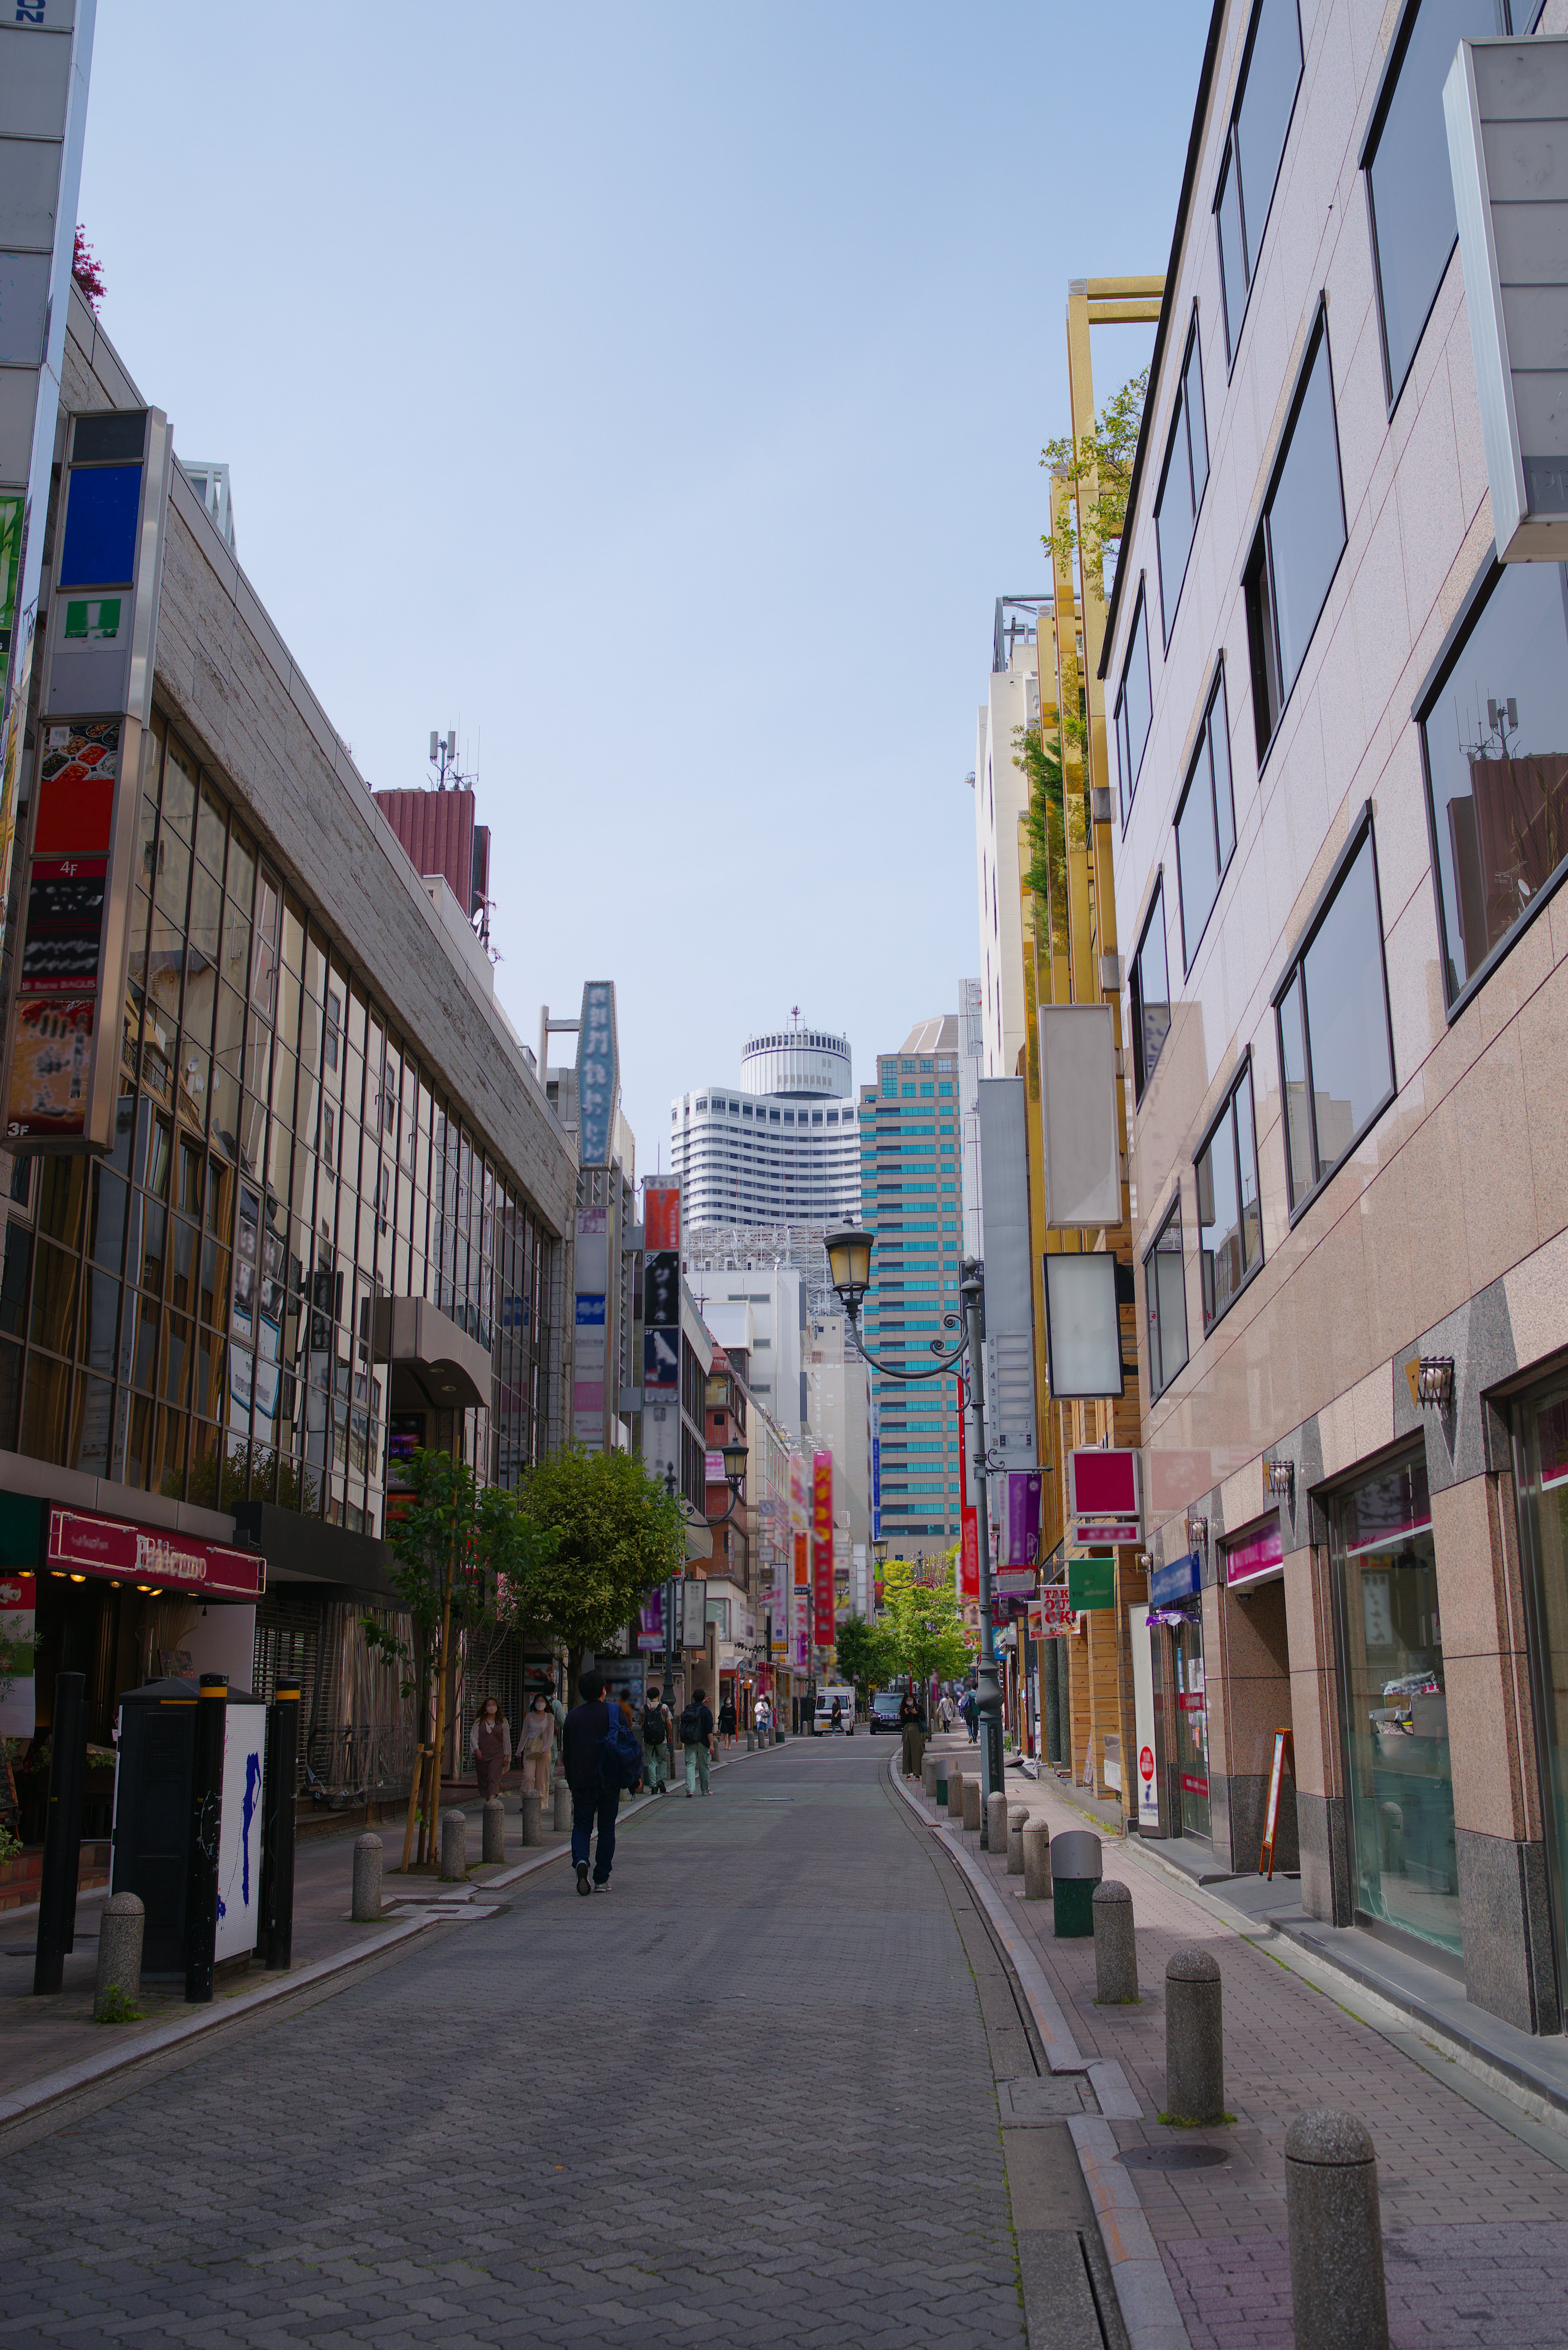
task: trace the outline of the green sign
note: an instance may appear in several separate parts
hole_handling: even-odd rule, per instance
[[[64,634],[66,640],[78,642],[112,642],[118,639],[121,620],[122,598],[117,597],[67,601]]]
[[[1069,1605],[1076,1612],[1113,1609],[1115,1605],[1115,1563],[1114,1555],[1069,1556],[1067,1575]]]
[[[21,553],[24,500],[20,494],[0,498],[0,672],[4,672],[4,658],[9,651],[16,621],[16,605]],[[5,681],[0,673],[0,689]]]

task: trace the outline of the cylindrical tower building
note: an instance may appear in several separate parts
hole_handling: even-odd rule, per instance
[[[841,1099],[853,1096],[851,1049],[848,1038],[815,1029],[791,1029],[758,1035],[747,1040],[742,1051],[741,1086],[748,1093],[786,1099],[826,1097]]]

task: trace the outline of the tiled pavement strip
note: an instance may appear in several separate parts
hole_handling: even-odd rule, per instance
[[[1096,2005],[1093,1941],[1054,1939],[1048,1905],[1023,1902],[1000,1856],[980,1854],[973,1832],[963,1845],[1020,1922],[1083,2053],[1118,2059],[1149,2119],[1111,2124],[1119,2147],[1198,2137],[1228,2148],[1223,2168],[1132,2174],[1195,2350],[1286,2350],[1293,2342],[1284,2202],[1283,2139],[1292,2118],[1306,2107],[1334,2106],[1359,2114],[1377,2146],[1391,2333],[1396,2350],[1446,2350],[1446,2345],[1506,2344],[1518,2350],[1568,2344],[1568,2124],[1559,2130],[1522,2117],[1511,2125],[1501,2099],[1490,2100],[1499,2118],[1435,2078],[1363,2017],[1376,2003],[1329,1978],[1326,1992],[1242,1937],[1260,1929],[1176,1882],[1167,1869],[1106,1837],[1104,1872],[1132,1890],[1143,2002],[1130,2010]],[[1171,1950],[1196,1943],[1210,1950],[1221,1966],[1228,2103],[1235,2126],[1197,2133],[1165,2130],[1152,2117],[1164,2108],[1164,1967]],[[1052,1783],[1037,1784],[1009,1773],[1008,1796],[1048,1818],[1053,1834],[1085,1822]],[[979,1769],[973,1751],[954,1741],[950,1751]]]
[[[244,2036],[219,2033],[161,2074],[140,2071],[6,2132],[0,2251],[0,2350],[125,2341],[153,2345],[552,2345],[610,2338],[647,2345],[1022,2345],[1023,2327],[1001,2131],[976,1980],[931,1852],[880,1784],[884,1742],[787,1748],[716,1777],[711,1801],[667,1800],[631,1823],[618,1848],[613,1894],[582,1901],[559,1861],[514,1885],[501,1913],[467,1929],[440,1927],[303,2013],[256,2014]]]

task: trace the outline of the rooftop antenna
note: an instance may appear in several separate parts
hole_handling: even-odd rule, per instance
[[[792,1022],[794,1029],[798,1031],[800,1012],[799,1005],[792,1007]]]
[[[436,790],[441,791],[461,787],[471,783],[472,778],[461,774],[458,762],[456,730],[452,727],[444,737],[433,730],[430,734],[429,762],[436,770]]]

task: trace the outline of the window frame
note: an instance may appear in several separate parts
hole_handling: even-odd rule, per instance
[[[1179,1180],[1167,1210],[1159,1220],[1151,1241],[1141,1260],[1144,1281],[1144,1308],[1149,1367],[1149,1403],[1155,1401],[1170,1388],[1192,1361],[1189,1329],[1187,1326],[1187,1301],[1185,1284],[1185,1251],[1181,1218],[1181,1187]],[[1159,1346],[1161,1377],[1157,1379],[1155,1326],[1163,1326],[1158,1314],[1150,1314],[1150,1285],[1163,1242],[1174,1224],[1177,1235],[1176,1257],[1179,1269],[1185,1347],[1182,1361],[1164,1377],[1164,1347]]]
[[[1280,733],[1348,547],[1348,515],[1345,502],[1325,291],[1320,293],[1314,319],[1292,390],[1286,417],[1241,573],[1259,775],[1262,774]],[[1324,587],[1323,598],[1288,691],[1283,684],[1278,627],[1278,605],[1270,522],[1320,352],[1326,367],[1343,535],[1340,550]],[[1268,633],[1262,648],[1267,674],[1262,681],[1278,701],[1266,739],[1259,724],[1266,703],[1260,696],[1260,649],[1254,636],[1254,575],[1265,588],[1263,619]]]
[[[1139,978],[1144,949],[1158,914],[1165,952],[1168,1015],[1171,1010],[1168,930],[1163,909],[1163,864],[1157,870],[1155,884],[1138,935],[1128,974],[1131,995],[1131,1018],[1136,1107],[1142,1107],[1164,1049],[1164,1040],[1151,1066],[1146,1070],[1143,1060],[1143,1005]],[[1167,1040],[1172,1024],[1168,1017]]]
[[[1417,733],[1423,782],[1431,877],[1445,988],[1447,1024],[1451,1027],[1568,880],[1568,852],[1563,855],[1526,910],[1451,997],[1448,999],[1447,971],[1450,951],[1448,920],[1443,899],[1433,792],[1426,734],[1427,725],[1484,611],[1509,568],[1498,558],[1494,546],[1479,569],[1410,709]]]
[[[1216,658],[1186,775],[1173,820],[1179,907],[1183,945],[1183,979],[1189,975],[1216,909],[1234,858],[1237,843],[1233,761],[1231,757],[1224,651],[1222,648]],[[1231,847],[1222,863],[1219,865],[1213,899],[1189,949],[1187,938],[1187,914],[1183,884],[1179,828],[1183,811],[1199,779],[1199,769],[1208,754],[1210,787],[1212,796],[1213,771],[1210,743],[1211,716],[1216,702],[1220,704],[1231,802]]]
[[[1262,1271],[1266,1258],[1262,1234],[1261,1172],[1258,1159],[1256,1087],[1252,1081],[1252,1050],[1249,1045],[1231,1079],[1224,1097],[1191,1159],[1195,1188],[1195,1232],[1199,1250],[1200,1312],[1204,1317],[1200,1344],[1217,1328]],[[1244,1265],[1242,1276],[1224,1306],[1210,1319],[1202,1283],[1202,1240],[1201,1190],[1198,1180],[1198,1169],[1220,1130],[1229,1120],[1236,1173],[1239,1225],[1244,1224],[1239,1134],[1235,1115],[1235,1102],[1243,1085],[1249,1087],[1251,1107],[1252,1169],[1258,1209],[1258,1259],[1249,1271]]]
[[[1255,253],[1260,253],[1270,221],[1305,73],[1305,43],[1302,36],[1299,0],[1287,0],[1294,7],[1301,64],[1281,147],[1280,160],[1255,240],[1248,238],[1244,192],[1241,181],[1238,161],[1238,122],[1246,92],[1265,0],[1253,0],[1211,206],[1219,257],[1220,304],[1226,334],[1227,381],[1233,376],[1242,331],[1250,309],[1251,294],[1259,273],[1256,265],[1246,271],[1246,289],[1241,313],[1232,328],[1225,290],[1225,276],[1218,221],[1220,206],[1231,173],[1236,172],[1245,269],[1245,245],[1251,242]]]
[[[1155,538],[1162,610],[1162,650],[1168,652],[1183,588],[1189,571],[1210,471],[1207,431],[1207,402],[1203,389],[1199,302],[1195,296],[1191,307],[1189,333],[1178,378],[1177,403],[1168,433],[1165,457],[1154,504]],[[1192,526],[1179,576],[1169,592],[1165,576],[1164,551],[1159,527],[1167,487],[1177,452],[1177,437],[1179,430],[1188,458],[1189,487],[1192,463],[1191,417],[1189,374],[1195,361],[1202,413],[1205,467],[1203,484],[1192,504]]]
[[[1306,920],[1269,1000],[1273,1014],[1281,1093],[1281,1128],[1292,1229],[1307,1212],[1397,1098],[1399,1091],[1387,978],[1386,944],[1372,799],[1366,800]],[[1379,964],[1391,1085],[1354,1133],[1338,1157],[1329,1165],[1321,1164],[1317,1146],[1311,1033],[1303,974],[1304,962],[1363,845],[1370,845]],[[1299,1198],[1295,1196],[1291,1163],[1282,1006],[1295,981],[1302,980],[1302,1033],[1306,1062],[1306,1097],[1310,1144],[1316,1172]]]
[[[1137,596],[1113,712],[1113,725],[1117,749],[1121,823],[1125,836],[1152,728],[1152,665],[1149,658],[1147,606],[1147,574],[1140,571]],[[1138,648],[1141,636],[1149,719],[1139,749],[1137,767],[1128,779],[1130,737],[1124,740],[1124,713],[1127,681]]]

